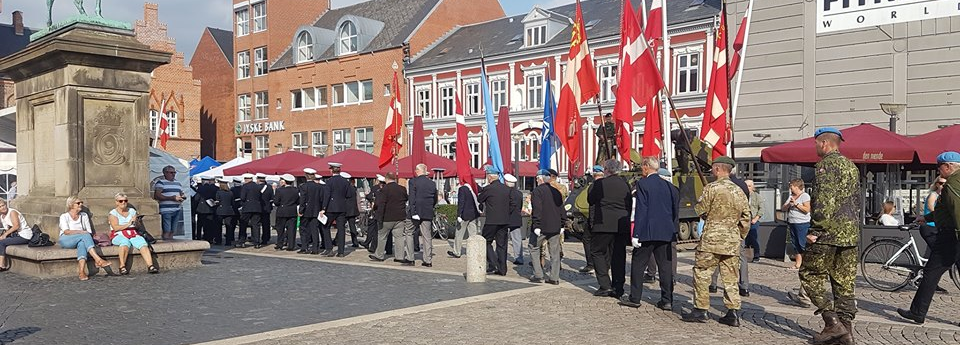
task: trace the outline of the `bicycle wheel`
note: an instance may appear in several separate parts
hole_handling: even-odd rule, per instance
[[[446,216],[438,215],[434,220],[432,224],[433,230],[435,236],[443,240],[447,240],[448,236],[447,232],[448,226],[448,222]]]
[[[887,291],[896,291],[907,285],[914,276],[919,265],[917,259],[911,251],[907,250],[902,252],[894,259],[890,260],[905,244],[897,240],[886,239],[872,243],[865,249],[861,258],[861,271],[867,283],[878,290]],[[886,261],[891,261],[890,265],[886,265]]]
[[[951,279],[958,289],[960,289],[960,265],[955,264],[951,267],[950,272]]]

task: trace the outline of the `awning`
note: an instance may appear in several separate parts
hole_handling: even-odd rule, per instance
[[[281,175],[292,169],[302,169],[307,163],[316,159],[315,157],[294,151],[288,151],[283,153],[267,157],[224,170],[224,174],[228,176],[234,176],[241,175],[245,173],[261,173],[269,175]]]
[[[916,149],[920,163],[925,164],[937,164],[936,158],[939,154],[947,151],[960,151],[960,125],[954,125],[908,139]]]
[[[917,151],[908,138],[870,124],[861,124],[861,125],[841,130],[844,140],[840,148],[841,153],[855,163],[860,164],[906,164],[916,162]],[[814,137],[782,144],[764,149],[761,154],[761,161],[768,163],[793,164],[804,164],[811,165],[821,160],[817,154]]]

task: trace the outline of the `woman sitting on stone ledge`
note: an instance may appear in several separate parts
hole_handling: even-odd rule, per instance
[[[137,214],[136,209],[130,208],[128,199],[126,195],[122,193],[115,194],[116,208],[110,211],[108,217],[109,223],[112,230],[110,234],[112,244],[119,247],[120,275],[127,275],[129,272],[126,266],[127,260],[131,246],[138,249],[148,267],[148,272],[152,274],[160,272],[154,264],[148,244],[144,238],[138,234],[134,224]]]
[[[61,247],[67,249],[77,249],[79,280],[84,281],[89,279],[85,269],[88,254],[94,258],[96,268],[108,267],[110,263],[100,257],[94,249],[96,245],[92,237],[92,229],[88,215],[81,212],[82,208],[83,202],[78,196],[72,196],[67,198],[67,212],[61,215],[59,221],[60,233],[58,242]]]
[[[33,234],[32,230],[21,213],[14,209],[10,209],[6,201],[0,198],[0,221],[2,221],[2,234],[0,234],[0,272],[5,271],[9,269],[9,264],[6,260],[5,255],[6,247],[10,245],[19,245],[28,244]]]

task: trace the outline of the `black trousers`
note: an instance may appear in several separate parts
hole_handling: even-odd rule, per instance
[[[296,249],[296,227],[297,217],[277,217],[276,219],[277,237],[276,248],[282,248],[285,244],[289,250]]]
[[[337,254],[344,254],[344,248],[346,225],[346,220],[345,213],[340,212],[338,213],[331,213],[327,214],[328,222],[335,222],[337,230],[335,239],[337,247]],[[331,247],[326,247],[328,250],[333,248]]]
[[[956,230],[941,228],[937,234],[934,242],[929,244],[931,248],[931,254],[927,263],[923,270],[923,278],[911,305],[910,310],[913,314],[925,317],[929,309],[933,297],[940,280],[944,274],[954,265],[960,264],[960,241],[958,241]]]
[[[218,216],[220,222],[225,230],[225,245],[232,245],[235,239],[235,234],[237,222],[237,216],[227,215],[225,216]]]
[[[655,241],[641,242],[641,247],[633,249],[631,273],[631,284],[630,299],[635,302],[641,301],[644,277],[652,254],[653,258],[656,263],[660,278],[659,282],[661,291],[661,302],[672,303],[674,287],[674,280],[672,266],[676,259],[671,242]]]
[[[300,226],[301,236],[301,245],[300,249],[306,251],[315,251],[319,252],[320,240],[320,230],[321,226],[317,217],[302,217]]]
[[[368,251],[372,253],[375,249],[378,241],[378,234],[380,222],[374,219],[368,219],[367,224],[366,236],[363,244],[367,247]]]
[[[200,239],[213,243],[215,240],[219,243],[220,235],[220,231],[217,226],[216,215],[211,213],[198,214],[198,235],[202,238]]]
[[[489,224],[485,224],[482,230],[482,236],[486,239],[487,245],[487,256],[488,268],[494,268],[500,275],[505,275],[507,271],[506,263],[507,259],[508,233],[508,226],[505,224],[499,225]],[[492,243],[496,240],[496,250],[495,252]]]
[[[261,213],[242,213],[241,216],[241,221],[250,227],[250,236],[254,244],[260,244],[261,218]],[[242,226],[240,230],[240,241],[246,241],[246,227]]]
[[[358,237],[357,224],[357,217],[346,217],[346,221],[349,226],[352,243],[353,247],[358,245],[357,235]]]
[[[584,226],[584,231],[581,240],[583,248],[586,261],[586,267],[594,267],[594,261],[591,250],[592,236],[593,238],[590,222],[588,221]]]
[[[604,233],[594,232],[591,243],[591,249],[593,256],[595,272],[600,289],[611,289],[620,294],[624,291],[625,273],[626,247],[629,235],[625,233]]]
[[[260,244],[266,245],[269,244],[271,237],[271,212],[265,212],[261,214],[261,237]],[[280,239],[278,236],[278,242]]]

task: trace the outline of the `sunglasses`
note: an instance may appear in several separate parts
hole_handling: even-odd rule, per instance
[[[73,204],[77,205],[81,205],[85,202],[82,201],[78,201]]]
[[[174,174],[177,172],[175,171],[166,171],[163,173],[168,174]]]
[[[126,203],[129,201],[125,199],[121,200],[116,200],[117,202],[122,203]]]

